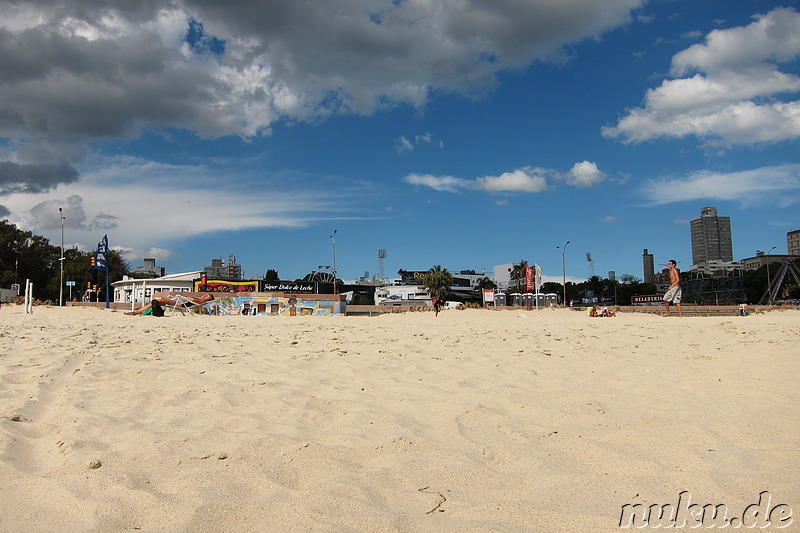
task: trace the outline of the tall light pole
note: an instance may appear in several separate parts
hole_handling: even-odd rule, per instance
[[[563,247],[557,245],[557,249],[562,249],[562,273],[563,279],[563,303],[566,308],[567,303],[566,294],[566,279],[565,256],[565,251],[568,244],[570,244],[570,241],[567,241]]]
[[[768,287],[767,286],[768,296],[768,306],[771,306],[771,292],[770,272],[769,265],[770,265],[768,257],[771,251],[777,248],[774,246],[765,254],[766,258],[766,264]]]
[[[63,298],[64,276],[64,222],[63,211],[61,207],[58,207],[59,213],[61,233],[61,240],[60,263],[60,279],[59,302],[59,306],[63,306]]]
[[[335,238],[337,231],[335,228],[331,237],[332,241],[333,261],[333,274],[334,278],[333,283],[334,294],[338,294],[337,283],[336,257]]]

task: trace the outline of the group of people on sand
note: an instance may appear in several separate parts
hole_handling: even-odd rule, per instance
[[[133,311],[124,313],[127,315],[141,315],[164,316],[164,308],[179,306],[180,304],[178,300],[174,298],[154,298],[151,302]],[[215,299],[211,293],[206,293],[198,297],[185,297],[186,300],[196,305],[201,305]]]
[[[589,317],[612,317],[616,316],[616,311],[610,310],[605,306],[601,308],[595,307],[589,307]]]

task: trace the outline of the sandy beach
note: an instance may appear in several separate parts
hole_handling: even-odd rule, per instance
[[[0,532],[115,532],[130,531],[245,532],[490,532],[618,531],[623,504],[676,504],[683,490],[698,504],[726,504],[730,516],[737,516],[764,491],[796,513],[789,531],[800,525],[800,311],[776,311],[744,317],[671,318],[633,313],[598,319],[570,310],[512,311],[455,310],[362,317],[270,317],[214,316],[133,317],[105,309],[37,307],[27,316],[20,307],[2,306],[0,320]]]

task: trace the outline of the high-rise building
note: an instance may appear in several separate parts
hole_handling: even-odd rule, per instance
[[[733,260],[732,242],[730,217],[720,217],[716,207],[703,207],[700,218],[691,221],[691,235],[693,264],[697,265],[713,261],[729,262]]]
[[[793,255],[800,256],[800,230],[795,230],[793,231],[787,232],[787,247],[788,255]]]
[[[135,268],[132,272],[132,274],[143,276],[147,276],[152,278],[161,277],[165,275],[165,271],[164,267],[156,267],[156,258],[143,258],[143,265]]]
[[[643,249],[643,258],[644,280],[645,283],[654,283],[655,277],[654,262],[654,258],[653,254],[648,253],[648,249]]]
[[[219,278],[236,279],[242,279],[242,274],[241,265],[237,264],[236,261],[235,256],[231,255],[229,257],[228,265],[225,265],[222,258],[216,259],[212,259],[212,264],[204,268],[205,275],[210,278],[221,277]]]

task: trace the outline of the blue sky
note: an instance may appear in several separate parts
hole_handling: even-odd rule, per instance
[[[0,217],[59,243],[58,207],[65,211],[65,243],[89,251],[106,234],[134,268],[150,256],[172,273],[199,269],[233,253],[249,277],[276,268],[283,279],[294,279],[332,261],[332,233],[336,230],[336,262],[341,277],[349,280],[378,269],[378,249],[386,249],[385,275],[442,265],[452,271],[487,268],[523,259],[541,265],[546,279],[561,279],[561,247],[567,240],[567,275],[577,281],[589,276],[588,251],[593,256],[595,273],[642,274],[642,249],[648,248],[659,264],[675,257],[686,270],[692,264],[688,222],[707,205],[732,218],[735,259],[777,246],[775,253],[786,253],[786,232],[800,227],[800,2],[749,0],[509,0],[501,2],[401,0],[281,1],[212,3],[199,0],[155,1],[102,8],[88,1],[0,3]]]

